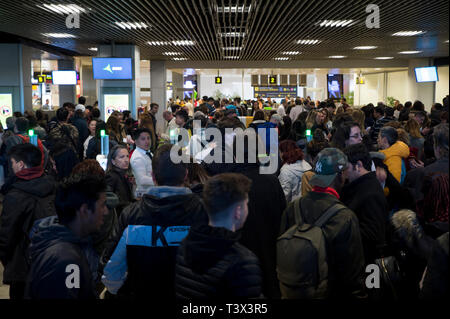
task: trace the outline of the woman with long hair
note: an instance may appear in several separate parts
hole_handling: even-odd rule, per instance
[[[138,128],[144,128],[148,129],[151,133],[151,151],[155,153],[157,146],[156,133],[154,129],[153,120],[151,116],[147,113],[144,113],[139,116],[139,119],[138,124],[139,122]]]
[[[120,120],[119,117],[115,116],[110,116],[107,121],[106,126],[107,133],[109,136],[110,141],[114,141],[118,144],[122,144],[124,143],[124,139],[126,139],[126,135],[121,126]]]
[[[301,195],[301,182],[304,173],[312,169],[311,165],[306,161],[304,159],[304,152],[297,146],[296,142],[289,140],[281,141],[279,148],[283,166],[281,168],[279,177],[278,177],[286,198],[286,202],[288,203],[300,197]]]
[[[405,126],[405,129],[409,136],[410,143],[409,144],[410,147],[417,148],[418,152],[417,154],[419,159],[422,160],[424,149],[424,144],[425,140],[420,131],[420,127],[418,122],[413,118],[412,118],[407,121],[407,122]]]
[[[129,155],[127,147],[123,145],[116,145],[109,151],[108,158],[106,176],[106,181],[109,189],[117,195],[119,199],[119,203],[116,209],[118,216],[126,206],[135,201],[134,196],[134,188],[135,186],[134,179],[131,172]]]

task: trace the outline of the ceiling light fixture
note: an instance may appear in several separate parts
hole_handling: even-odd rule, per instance
[[[298,51],[285,51],[287,52],[283,52],[280,54],[285,55],[298,55],[302,53]]]
[[[135,29],[145,29],[149,27],[146,23],[142,22],[115,22],[115,25],[123,29],[130,29],[128,30]]]
[[[315,24],[321,27],[347,27],[355,24],[357,22],[353,20],[322,20],[324,21],[319,21]]]
[[[305,40],[298,40],[297,39],[296,44],[309,45],[313,45],[318,44],[322,41],[318,40],[309,40],[303,39]]]
[[[186,40],[178,40],[176,41],[172,41],[172,44],[176,46],[191,46],[195,45],[195,42],[194,41]]]
[[[76,36],[71,34],[65,33],[45,33],[41,34],[47,37],[54,38],[76,38]]]
[[[329,58],[334,59],[341,59],[346,57],[347,56],[335,55],[333,56],[329,56]]]
[[[96,52],[98,51],[98,48],[96,47],[90,47],[92,48],[88,48],[88,50]]]
[[[417,54],[423,52],[421,51],[403,51],[399,52],[399,54]]]
[[[358,46],[353,48],[356,50],[370,50],[375,49],[378,47],[376,46]]]
[[[286,61],[291,59],[288,57],[276,57],[278,58],[274,58],[274,60],[279,61]]]
[[[219,36],[224,37],[245,37],[246,34],[243,32],[226,32],[224,33],[219,33]]]
[[[176,57],[175,57],[171,59],[174,61],[185,61],[189,59],[181,57],[180,58]]]
[[[401,32],[397,32],[393,34],[391,35],[393,36],[413,36],[420,35],[426,33],[426,31],[399,31]]]
[[[376,57],[373,59],[380,60],[387,60],[394,59],[394,57]]]
[[[251,10],[251,5],[247,7],[245,6],[232,6],[216,7],[216,11],[219,13],[245,13],[243,12],[249,13]]]
[[[234,51],[241,50],[244,48],[242,47],[223,47],[222,49],[226,51]]]
[[[170,42],[158,41],[148,41],[147,43],[148,45],[157,46],[165,46],[170,45]]]
[[[65,5],[61,4],[55,5],[57,4],[45,4],[41,5],[37,5],[37,7],[41,8],[41,9],[59,14],[66,15],[76,13],[83,13],[87,12],[87,10],[75,4],[69,4]]]
[[[163,54],[167,56],[173,56],[182,55],[182,53],[180,52],[164,52]]]

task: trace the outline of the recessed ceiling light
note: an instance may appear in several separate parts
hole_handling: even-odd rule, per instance
[[[353,48],[356,50],[368,50],[375,49],[378,47],[376,46],[358,46]]]
[[[426,33],[426,31],[399,31],[401,32],[397,32],[393,34],[391,35],[393,36],[414,36]]]
[[[403,51],[399,52],[399,54],[417,54],[423,52],[421,51]]]
[[[45,33],[41,34],[47,37],[54,38],[76,38],[76,36],[71,34],[65,33]]]
[[[223,47],[222,49],[226,51],[234,51],[241,50],[244,48],[242,47]]]
[[[188,59],[186,58],[181,58],[176,57],[172,58],[172,60],[177,61],[185,61]]]
[[[296,44],[309,45],[313,45],[318,44],[322,41],[318,40],[298,40],[297,39]]]
[[[98,50],[98,48],[96,47],[90,47],[92,48],[88,48],[88,50],[97,52]]]
[[[239,59],[239,56],[224,56],[224,59]]]
[[[173,56],[182,55],[182,53],[180,52],[165,52],[162,54],[169,56]]]
[[[289,57],[276,57],[278,58],[274,58],[274,60],[281,61],[286,61],[290,59]]]
[[[224,37],[245,37],[245,33],[243,32],[226,32],[224,33],[219,33],[219,36]]]
[[[148,45],[159,46],[165,46],[170,45],[170,42],[158,41],[151,41],[147,42]]]
[[[329,56],[329,58],[334,59],[341,59],[346,57],[347,56],[335,55],[333,56]]]
[[[280,54],[285,55],[298,55],[302,53],[298,51],[285,51],[287,52],[283,52]]]
[[[232,6],[216,7],[216,11],[219,13],[245,13],[243,12],[249,13],[251,10],[251,5],[247,7],[245,6]]]
[[[191,46],[195,45],[195,42],[194,41],[186,40],[175,40],[177,41],[172,41],[172,44],[176,46]]]
[[[394,57],[377,57],[373,59],[380,60],[387,60],[394,59]]]
[[[38,7],[47,11],[48,11],[60,14],[66,15],[74,13],[85,13],[87,10],[75,4],[69,4],[65,5],[61,4],[55,5],[57,4],[43,4],[42,6],[37,4],[37,8]]]
[[[146,23],[142,22],[114,22],[116,23],[114,24],[123,29],[145,29],[149,27]]]
[[[323,20],[318,22],[315,24],[321,27],[347,27],[352,25],[356,23],[356,21],[352,20]]]

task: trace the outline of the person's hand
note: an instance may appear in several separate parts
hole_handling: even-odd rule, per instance
[[[387,173],[385,169],[380,167],[377,167],[376,170],[376,175],[379,182],[384,185],[385,182],[387,178]]]
[[[424,167],[424,163],[422,161],[414,159],[410,159],[409,162],[411,168],[415,168]]]
[[[428,135],[431,129],[428,127],[426,127],[422,129],[422,134],[424,135]]]

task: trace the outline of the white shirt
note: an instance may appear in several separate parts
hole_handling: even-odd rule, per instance
[[[292,108],[289,115],[293,123],[296,119],[297,119],[298,115],[302,113],[304,110],[303,106],[297,105],[296,106]]]
[[[283,106],[282,104],[278,107],[277,112],[281,117],[284,117],[286,114],[285,110],[284,105]]]
[[[133,153],[131,158],[130,163],[136,182],[136,196],[137,198],[141,197],[148,192],[151,187],[155,185],[152,177],[152,161],[146,153],[146,151],[138,147],[137,147]]]
[[[185,106],[188,110],[188,115],[192,117],[194,114],[194,108],[192,103],[189,102],[185,104]]]
[[[84,145],[84,158],[88,157],[87,156],[87,149],[90,141],[93,137],[91,134],[85,141],[83,145]]]
[[[178,128],[178,125],[176,123],[176,119],[174,116],[171,121],[167,123],[166,121],[166,128],[165,132],[161,135],[162,138],[168,140],[170,139],[170,130]]]

